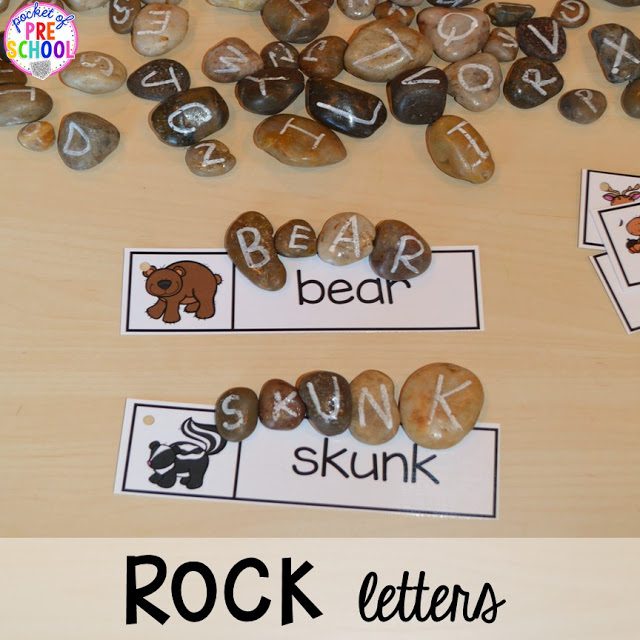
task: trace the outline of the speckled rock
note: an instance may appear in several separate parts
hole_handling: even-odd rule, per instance
[[[337,0],[337,5],[341,12],[349,18],[355,20],[360,20],[371,16],[377,4],[377,0]]]
[[[281,69],[267,68],[251,74],[239,81],[236,86],[235,93],[238,100],[242,107],[253,113],[264,115],[274,115],[286,109],[304,89],[305,83],[304,77],[298,69]]]
[[[487,15],[478,9],[448,9],[433,7],[422,10],[417,17],[418,26],[421,32],[427,36],[437,56],[446,61],[453,62],[465,59],[481,50],[487,41],[490,30],[490,21]]]
[[[204,54],[202,62],[202,71],[206,77],[217,82],[228,83],[237,82],[246,76],[256,72],[263,68],[264,63],[260,55],[256,52],[244,41],[238,38],[232,37],[221,41],[212,47]]]
[[[249,211],[237,217],[228,228],[225,235],[225,246],[230,258],[241,273],[257,286],[268,291],[275,291],[281,289],[286,281],[286,271],[276,252],[273,237],[273,227],[267,218],[259,212]]]
[[[398,75],[387,84],[387,92],[392,113],[400,121],[406,124],[430,124],[435,121],[443,114],[446,104],[448,82],[446,74],[438,68],[428,66],[417,69],[413,69]]]
[[[307,43],[312,41],[324,31],[329,21],[329,12],[327,6],[318,0],[309,0],[302,4],[294,0],[267,0],[262,9],[262,18],[264,23],[274,36],[279,40],[291,43]]]
[[[278,379],[270,379],[262,387],[259,397],[259,415],[260,421],[266,428],[277,430],[292,430],[299,426],[306,414],[306,408],[296,388],[284,380]]]
[[[394,384],[390,377],[382,372],[375,370],[366,370],[353,379],[350,385],[352,400],[352,416],[350,426],[350,432],[359,441],[367,444],[378,445],[389,441],[396,435],[400,424],[400,414],[395,398]]]
[[[28,87],[22,84],[2,84],[0,88],[0,126],[7,126],[26,123],[38,120],[45,117],[51,110],[54,104],[48,93],[36,87]]]
[[[396,3],[389,0],[387,0],[377,5],[374,11],[374,17],[377,19],[384,19],[388,18],[396,20],[405,26],[409,26],[415,17],[415,10],[411,7],[403,7]]]
[[[135,18],[138,14],[143,6],[141,0],[109,0],[109,23],[111,28],[115,33],[122,34],[127,34],[131,32]]]
[[[313,167],[334,164],[343,160],[346,156],[346,149],[335,133],[325,126],[313,120],[291,114],[278,114],[267,118],[257,127],[254,133],[254,142],[258,148],[263,150],[284,164],[301,167]]]
[[[8,62],[0,61],[0,85],[10,84],[13,85],[24,85],[27,81],[26,75],[12,64]]]
[[[493,106],[500,96],[502,77],[500,65],[495,57],[487,53],[478,53],[465,60],[450,64],[445,70],[448,80],[448,93],[462,106],[472,111],[483,111]]]
[[[189,73],[185,67],[177,61],[169,59],[155,59],[144,64],[132,73],[127,80],[127,87],[131,93],[140,98],[151,100],[163,100],[175,94],[189,89],[191,82]]]
[[[561,114],[567,119],[580,124],[589,124],[599,119],[605,111],[607,106],[607,101],[605,95],[598,91],[593,89],[577,89],[565,93],[560,99],[558,103],[558,107]]]
[[[236,163],[236,159],[226,145],[218,140],[210,139],[195,144],[187,148],[185,156],[185,161],[190,171],[196,175],[203,177],[213,177],[225,174],[232,170]]]
[[[55,143],[55,131],[52,124],[43,120],[30,123],[21,128],[17,137],[19,143],[25,148],[32,151],[43,151],[48,149]]]
[[[296,384],[298,392],[306,407],[308,420],[317,431],[326,436],[333,436],[344,432],[350,425],[352,413],[352,401],[349,383],[344,377],[336,373],[328,371],[314,371],[300,376]]]
[[[289,220],[276,231],[274,239],[276,251],[283,256],[293,258],[310,257],[316,254],[317,248],[317,240],[315,232],[311,225],[307,221],[300,219]]]
[[[374,225],[365,217],[360,214],[352,212],[334,214],[326,221],[318,237],[317,246],[318,256],[327,263],[339,266],[349,265],[371,255],[376,232]]]
[[[345,68],[352,74],[362,79],[377,82],[386,82],[403,72],[426,64],[432,56],[432,47],[426,37],[392,19],[371,21],[356,30],[350,39],[344,57]]]
[[[482,137],[468,122],[456,116],[447,115],[442,117],[427,128],[426,139],[428,151],[437,167],[449,176],[474,183],[483,183],[489,180],[494,172],[495,166],[489,149]]]
[[[492,2],[484,8],[485,13],[489,16],[493,25],[501,27],[511,27],[515,26],[521,22],[530,19],[534,14],[536,10],[532,5],[516,3]]]
[[[314,41],[307,46],[300,54],[299,61],[300,69],[310,78],[319,78],[332,79],[341,73],[344,68],[344,54],[347,47],[347,42],[343,39],[337,36],[327,36]]]
[[[258,398],[253,390],[245,387],[234,387],[221,394],[216,403],[216,428],[221,437],[228,441],[239,442],[250,436],[254,431],[257,425],[258,413]]]
[[[144,6],[137,15],[134,21],[131,33],[132,46],[139,54],[150,57],[160,56],[165,54],[180,44],[187,33],[189,20],[189,14],[179,6],[157,3],[152,3]]]
[[[60,123],[57,144],[58,152],[63,162],[70,168],[76,170],[86,170],[94,167],[103,162],[118,146],[120,137],[119,131],[112,123],[97,115],[85,112],[74,112],[64,116]]]
[[[519,51],[519,47],[515,38],[505,29],[499,27],[492,30],[482,52],[492,54],[499,62],[509,62],[515,60]]]
[[[640,77],[640,41],[632,31],[619,24],[611,23],[597,26],[590,31],[590,39],[598,57],[598,61],[605,76],[611,83],[618,83],[627,82]]]
[[[150,123],[153,130],[161,141],[171,146],[190,146],[204,139],[224,127],[228,121],[229,113],[227,105],[221,95],[213,87],[200,87],[174,94],[159,104],[150,114]]]
[[[564,79],[554,64],[530,57],[517,59],[510,69],[504,82],[503,91],[506,99],[513,105],[522,109],[534,108],[542,104],[561,92],[564,84]]]
[[[75,59],[65,68],[59,74],[60,79],[65,85],[83,92],[93,94],[101,94],[114,91],[123,85],[127,77],[127,71],[123,64],[111,55],[95,51],[77,53]]]
[[[432,259],[431,248],[425,239],[416,231],[406,223],[396,220],[384,220],[376,225],[376,233],[373,250],[369,257],[370,266],[377,275],[387,280],[395,281],[412,279],[424,273],[430,265]]]
[[[297,69],[299,54],[297,49],[291,44],[281,41],[275,41],[265,45],[261,51],[260,55],[263,61],[265,68],[277,68],[275,69],[286,68]]]
[[[564,29],[555,19],[545,17],[531,19],[521,23],[516,28],[516,38],[520,48],[526,56],[534,57],[549,62],[557,62],[565,55],[567,47],[566,36]]]
[[[640,118],[640,78],[629,83],[622,93],[621,102],[622,107],[626,114],[634,118]]]
[[[555,6],[551,16],[553,19],[557,20],[559,24],[565,28],[576,28],[582,26],[588,21],[590,14],[590,9],[588,4],[582,0],[559,0]]]
[[[400,411],[403,427],[409,438],[419,445],[429,449],[445,449],[453,446],[462,440],[474,427],[480,414],[484,401],[484,392],[481,382],[474,373],[462,367],[447,363],[433,363],[419,369],[410,375],[403,386],[400,395]]]

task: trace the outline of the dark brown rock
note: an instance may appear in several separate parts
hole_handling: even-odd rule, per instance
[[[185,67],[177,61],[169,59],[154,59],[141,66],[131,74],[127,80],[127,87],[131,93],[140,98],[151,100],[163,100],[170,96],[189,89],[191,81],[189,73]]]
[[[324,31],[329,21],[329,12],[327,6],[318,0],[308,0],[302,4],[296,0],[267,0],[261,12],[263,21],[271,33],[279,40],[291,43],[307,43],[312,41]]]
[[[257,425],[258,413],[258,399],[254,391],[248,388],[240,387],[234,387],[221,394],[216,403],[216,427],[218,432],[223,439],[233,442],[239,442],[250,436],[254,431]]]
[[[289,220],[276,231],[274,240],[276,251],[283,256],[293,258],[309,257],[316,254],[317,244],[317,240],[315,232],[311,225],[307,221],[300,219]]]
[[[506,99],[513,105],[522,109],[534,108],[542,104],[562,91],[564,80],[556,66],[552,63],[529,57],[517,59],[510,69],[504,83],[503,90]]]
[[[304,77],[298,69],[283,69],[267,68],[251,74],[245,77],[237,83],[235,91],[236,96],[242,107],[253,113],[264,115],[273,115],[279,113],[288,107],[304,89],[305,83]]]
[[[277,430],[292,430],[299,426],[306,414],[306,408],[295,387],[284,380],[278,379],[270,379],[262,387],[259,397],[259,415],[260,421],[266,428]]]
[[[263,61],[265,68],[283,68],[298,69],[298,60],[299,54],[296,48],[291,44],[281,41],[275,41],[265,45],[261,51],[260,55]]]
[[[326,436],[333,436],[344,432],[350,425],[352,414],[352,401],[349,383],[344,377],[336,373],[328,371],[314,371],[303,375],[299,378],[296,384],[298,392],[306,407],[308,420],[317,431]]]
[[[314,41],[307,46],[300,54],[299,61],[300,69],[310,78],[319,78],[332,79],[341,73],[344,68],[344,53],[348,45],[344,39],[336,36],[327,36]]]
[[[59,156],[69,168],[76,170],[85,170],[96,166],[115,150],[119,144],[120,134],[117,128],[107,120],[94,114],[83,112],[74,112],[64,116],[60,123],[57,143]]]
[[[501,27],[511,27],[515,26],[521,22],[530,19],[534,14],[536,9],[532,5],[526,4],[514,3],[492,2],[484,8],[485,13],[488,15],[493,25]]]
[[[606,110],[607,104],[606,97],[599,91],[592,89],[577,89],[565,93],[560,99],[558,103],[558,107],[561,114],[567,119],[580,124],[589,124],[600,118]]]
[[[640,77],[627,85],[622,94],[621,99],[621,105],[626,114],[634,118],[640,118]]]
[[[564,29],[555,19],[545,17],[531,19],[521,23],[516,28],[516,38],[520,48],[526,56],[534,57],[549,62],[555,62],[559,60],[565,55],[567,44]]]
[[[640,77],[640,41],[632,31],[619,24],[612,23],[597,26],[590,31],[590,39],[595,50],[602,70],[607,80],[613,83],[627,82]]]
[[[590,9],[588,4],[583,0],[559,0],[555,6],[551,16],[553,19],[557,20],[559,24],[565,28],[576,28],[582,26],[588,21],[590,14]]]
[[[115,33],[122,34],[127,34],[131,32],[135,18],[142,8],[142,4],[141,0],[109,0],[109,23],[111,28]]]
[[[418,69],[412,69],[398,75],[387,84],[387,92],[392,113],[400,121],[406,124],[430,124],[438,119],[443,113],[445,108],[448,85],[447,76],[441,69],[429,66]]]
[[[374,11],[374,17],[377,19],[384,19],[388,18],[396,20],[405,26],[409,26],[415,17],[415,10],[411,7],[404,7],[389,0],[387,0],[377,5]]]
[[[204,54],[202,62],[202,70],[205,76],[214,81],[224,83],[236,82],[248,75],[256,72],[263,68],[264,62],[260,55],[256,52],[245,42],[238,38],[226,38],[212,47]]]
[[[0,61],[0,85],[10,84],[13,85],[24,85],[27,81],[26,75],[12,64],[8,62]]]

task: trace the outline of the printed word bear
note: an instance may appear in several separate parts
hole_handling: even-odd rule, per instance
[[[181,484],[192,490],[200,488],[209,465],[209,457],[220,453],[227,444],[226,440],[222,439],[214,426],[205,425],[195,422],[191,417],[181,424],[181,431],[190,441],[178,441],[168,445],[155,441],[149,444],[150,454],[147,464],[154,472],[149,478],[150,482],[164,488],[172,488],[179,477]]]
[[[154,319],[161,319],[166,323],[172,324],[180,321],[180,305],[186,305],[184,311],[190,313],[195,313],[196,317],[202,320],[209,319],[215,315],[215,306],[214,301],[218,286],[223,282],[221,276],[212,272],[209,268],[202,264],[192,261],[180,261],[159,269],[145,264],[141,265],[146,280],[146,290],[149,294],[158,298],[157,302],[147,309],[147,314]]]

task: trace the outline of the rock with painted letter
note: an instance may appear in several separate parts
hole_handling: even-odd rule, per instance
[[[265,68],[274,68],[279,69],[283,68],[290,69],[297,69],[299,54],[297,49],[291,44],[281,41],[274,41],[264,46],[260,53]]]
[[[262,386],[259,397],[259,415],[260,421],[266,428],[277,430],[292,430],[299,426],[306,414],[306,407],[295,387],[282,379],[270,379]]]
[[[185,161],[190,171],[196,175],[203,177],[213,177],[225,174],[232,170],[236,163],[236,159],[227,146],[218,140],[212,139],[210,140],[204,140],[187,148],[185,156]]]
[[[353,20],[360,20],[368,17],[373,13],[377,3],[377,0],[337,0],[337,6],[344,15]]]
[[[634,80],[640,76],[640,40],[627,28],[619,24],[612,23],[597,26],[590,31],[590,40],[596,52],[603,73],[609,82],[620,83]]]
[[[334,214],[326,221],[318,237],[317,248],[318,256],[327,263],[339,266],[349,265],[371,255],[376,232],[374,225],[365,217],[360,214],[352,212]]]
[[[389,18],[397,21],[404,26],[409,26],[415,17],[415,11],[411,6],[403,7],[396,3],[389,0],[387,0],[377,5],[374,11],[374,17],[377,19],[384,19]]]
[[[398,75],[387,84],[387,92],[392,113],[400,121],[406,124],[430,124],[442,116],[446,105],[448,82],[446,74],[438,68],[429,66],[418,69],[413,69]]]
[[[314,167],[334,164],[343,160],[346,156],[346,149],[336,134],[327,127],[313,120],[291,114],[278,114],[267,118],[255,129],[253,138],[256,146],[284,164],[301,167]]]
[[[137,15],[132,26],[131,35],[132,46],[141,55],[151,57],[163,55],[170,51],[181,43],[187,33],[189,20],[189,14],[179,6],[157,3],[145,5]]]
[[[605,95],[598,91],[593,89],[577,89],[565,93],[560,99],[558,103],[558,108],[561,114],[567,119],[580,124],[589,124],[599,119],[605,111],[607,106],[607,101]]]
[[[500,89],[502,81],[502,74],[500,66],[496,58],[489,53],[478,53],[465,60],[450,64],[445,70],[448,80],[448,93],[462,106],[472,111],[483,111],[493,106],[500,96]]]
[[[535,9],[532,5],[516,3],[492,2],[484,8],[485,13],[489,16],[493,25],[501,27],[513,27],[523,21],[531,18],[535,14]]]
[[[151,100],[163,100],[175,94],[189,89],[191,82],[189,71],[180,63],[170,59],[157,59],[145,63],[131,74],[127,80],[127,88],[134,95],[141,98]]]
[[[293,258],[311,257],[317,253],[317,240],[315,232],[311,225],[307,221],[300,219],[295,219],[287,222],[278,229],[275,234],[274,240],[277,253],[283,256]]]
[[[303,74],[297,69],[282,69],[266,68],[250,74],[245,77],[237,83],[235,91],[236,97],[241,106],[251,112],[262,115],[273,115],[279,113],[288,107],[304,89],[305,83]]]
[[[566,35],[563,28],[556,20],[546,17],[532,18],[517,25],[516,30],[516,38],[520,48],[526,56],[531,56],[549,62],[557,62],[565,55],[567,47]]]
[[[21,84],[5,84],[0,86],[0,126],[8,126],[36,121],[46,116],[51,110],[54,104],[48,93],[36,87],[28,87]]]
[[[131,32],[136,17],[142,8],[142,4],[141,0],[109,0],[109,23],[111,28],[115,33],[122,34],[127,34]]]
[[[482,385],[477,376],[469,370],[454,364],[444,363],[433,363],[419,369],[410,375],[403,386],[400,395],[400,411],[403,428],[411,440],[420,446],[430,449],[442,449],[449,448],[460,442],[474,427],[480,414],[484,401],[484,393]]]
[[[582,26],[588,21],[590,14],[590,9],[587,3],[582,0],[560,0],[555,6],[551,16],[554,19],[564,28],[576,28]]]
[[[254,431],[257,425],[258,415],[258,398],[253,390],[243,387],[234,387],[221,394],[216,403],[216,427],[221,437],[228,441],[239,442],[250,436]]]
[[[263,21],[266,26],[277,39],[290,43],[305,44],[310,42],[320,35],[325,29],[329,21],[329,11],[327,6],[318,0],[307,0],[303,3],[296,0],[267,0],[262,9],[261,13]]]
[[[77,53],[75,59],[59,73],[60,80],[66,85],[83,92],[93,94],[101,94],[114,91],[123,85],[127,77],[127,71],[123,64],[111,55],[95,51]]]
[[[425,239],[409,225],[397,220],[384,220],[376,225],[376,233],[373,250],[369,257],[370,266],[378,276],[391,281],[407,280],[417,277],[426,271],[431,263],[432,257],[431,248]]]
[[[119,131],[112,123],[97,115],[85,112],[74,112],[64,116],[60,124],[57,143],[58,152],[63,162],[70,168],[76,170],[85,170],[96,166],[104,161],[118,146],[120,137]]]
[[[228,121],[229,113],[227,105],[221,95],[212,87],[200,87],[177,93],[169,97],[154,108],[150,115],[150,125],[160,140],[169,146],[189,146],[200,141],[224,127]]]
[[[395,436],[399,428],[400,422],[400,415],[398,406],[396,402],[394,384],[390,377],[382,372],[375,370],[366,370],[353,379],[350,385],[352,400],[352,416],[350,426],[350,432],[358,441],[372,445],[379,445],[387,442]]]
[[[564,85],[564,80],[556,66],[552,63],[529,57],[517,59],[510,69],[504,82],[503,91],[506,99],[513,105],[522,109],[535,108],[560,93]]]
[[[344,68],[344,53],[348,45],[345,40],[337,36],[328,36],[316,40],[308,45],[300,54],[299,59],[299,63],[301,71],[310,78],[319,78],[332,79],[341,73]]]
[[[350,386],[347,380],[342,376],[336,373],[328,371],[313,371],[303,375],[297,380],[296,385],[299,394],[306,407],[308,420],[317,431],[326,436],[333,436],[344,432],[350,426],[352,414],[352,400]]]
[[[515,60],[518,54],[519,48],[516,38],[505,29],[499,27],[492,30],[486,43],[483,49],[483,53],[488,53],[494,56],[499,62],[509,62]]]
[[[225,235],[225,246],[230,258],[239,270],[244,275],[255,285],[266,290],[273,291],[281,289],[286,281],[286,270],[276,252],[273,237],[273,227],[267,218],[259,212],[250,211],[242,214],[235,219],[228,228]]]
[[[212,47],[204,54],[202,62],[202,70],[205,76],[214,81],[224,83],[236,82],[249,75],[263,68],[264,63],[260,55],[256,52],[244,41],[238,38],[233,37],[224,39]]]

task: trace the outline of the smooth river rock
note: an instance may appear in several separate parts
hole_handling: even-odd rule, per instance
[[[387,110],[382,101],[375,95],[333,80],[321,79],[309,79],[306,86],[306,105],[308,113],[317,120],[334,130],[356,138],[365,138],[370,136],[383,125],[387,117]]]
[[[634,118],[640,118],[640,78],[628,84],[624,90],[621,97],[621,105],[626,114]]]
[[[254,133],[254,142],[258,148],[263,150],[284,164],[302,167],[314,167],[335,164],[345,159],[347,153],[344,146],[336,134],[327,127],[313,120],[292,114],[279,114],[269,117],[259,124]]]
[[[360,20],[371,16],[377,4],[377,0],[337,0],[337,5],[340,11],[349,18],[353,20]]]
[[[502,80],[502,74],[500,66],[496,58],[489,53],[478,53],[462,61],[452,63],[445,70],[448,80],[448,92],[457,102],[467,109],[473,111],[483,111],[493,106],[500,96],[500,92]]]
[[[589,124],[599,119],[605,111],[607,106],[607,101],[605,95],[594,89],[577,89],[564,93],[558,103],[558,108],[561,114],[567,119],[580,124]]]
[[[317,254],[317,240],[315,232],[313,228],[306,220],[300,219],[293,219],[282,225],[275,233],[274,240],[276,251],[283,256],[293,258],[310,257]]]
[[[32,151],[43,151],[48,149],[55,143],[55,131],[53,125],[47,121],[41,120],[39,121],[30,123],[21,128],[17,137],[19,143],[25,148]]]
[[[297,49],[291,44],[281,41],[274,41],[264,46],[260,53],[265,68],[274,68],[278,69],[283,68],[294,69],[298,69],[298,62],[299,54]]]
[[[212,47],[204,54],[202,62],[202,71],[206,77],[216,82],[227,83],[237,82],[246,76],[256,72],[263,68],[264,62],[260,55],[256,52],[244,41],[238,38],[232,37],[221,41]]]
[[[231,224],[226,231],[224,243],[230,258],[242,274],[246,276],[252,283],[261,288],[270,291],[280,290],[286,282],[286,271],[276,252],[273,237],[273,227],[267,218],[259,212],[253,211],[248,211],[237,217]]]
[[[303,375],[297,380],[296,385],[298,392],[306,407],[308,420],[317,431],[326,436],[333,436],[344,432],[350,425],[352,414],[352,401],[350,387],[348,381],[340,374],[329,371],[313,371]]]
[[[529,57],[517,59],[510,69],[504,82],[503,91],[506,99],[513,105],[522,109],[534,108],[544,103],[562,91],[564,80],[556,66],[552,63]]]
[[[393,114],[398,120],[406,124],[430,124],[436,120],[443,114],[446,104],[448,81],[446,74],[442,70],[435,67],[426,66],[419,69],[412,69],[397,76],[387,84],[387,91],[390,107]]]
[[[534,14],[536,10],[534,6],[527,4],[513,3],[493,2],[484,7],[484,12],[488,15],[493,25],[501,27],[511,27],[515,26],[521,22],[530,19]]]
[[[54,104],[48,93],[36,87],[28,87],[22,84],[2,84],[0,88],[0,126],[7,126],[28,123],[44,118],[51,110]]]
[[[551,15],[559,24],[565,28],[576,28],[582,26],[588,21],[590,14],[590,9],[588,4],[582,0],[559,0],[555,6]]]
[[[463,8],[479,2],[479,0],[428,0],[429,4],[430,4],[436,7]],[[413,0],[415,6],[421,4],[420,0]],[[402,0],[394,0],[397,2],[402,2]]]
[[[352,212],[346,212],[333,215],[325,223],[318,237],[317,244],[317,254],[325,262],[338,266],[348,265],[358,261],[370,255],[373,250],[373,245],[376,234],[375,227],[367,218],[360,214]]]
[[[108,0],[65,0],[65,4],[73,11],[86,11],[94,9],[102,6],[106,4]]]
[[[498,27],[492,30],[482,52],[492,54],[499,62],[509,62],[515,60],[518,54],[519,48],[517,41],[514,36],[505,29]]]
[[[445,449],[453,446],[462,440],[476,424],[484,402],[484,393],[482,385],[477,376],[469,370],[454,364],[446,363],[433,363],[419,369],[410,375],[403,386],[400,395],[400,411],[403,428],[411,440],[423,447],[430,449]]]
[[[155,59],[144,64],[132,73],[127,80],[127,88],[134,95],[141,98],[151,100],[163,100],[173,95],[189,89],[191,82],[188,70],[179,62],[169,59]]]
[[[489,37],[490,27],[489,17],[483,12],[477,9],[448,9],[432,7],[422,10],[418,15],[417,20],[419,29],[430,41],[437,56],[446,61],[453,62],[467,58],[481,50]]]
[[[597,26],[590,31],[590,39],[598,57],[598,61],[605,76],[611,83],[618,83],[627,82],[640,77],[640,40],[627,28],[618,24],[612,23]]]
[[[207,0],[208,4],[218,7],[230,8],[248,12],[260,11],[267,0]]]
[[[77,53],[75,59],[65,68],[59,74],[60,79],[65,85],[83,92],[93,94],[101,94],[114,91],[123,85],[127,78],[127,71],[123,64],[111,55],[95,51]]]
[[[190,146],[200,141],[224,127],[228,121],[229,113],[227,105],[221,95],[212,87],[201,87],[187,90],[170,96],[153,109],[150,115],[150,125],[160,140],[169,146]]]
[[[146,4],[135,18],[131,32],[132,47],[141,55],[151,57],[164,55],[182,42],[188,30],[189,14],[179,6],[157,3]]]
[[[209,139],[195,144],[187,148],[185,156],[185,161],[190,171],[196,175],[203,177],[213,177],[225,174],[232,170],[236,163],[236,159],[225,144],[216,139]]]
[[[617,6],[624,7],[631,7],[640,6],[640,0],[605,0],[608,2]]]
[[[86,170],[98,165],[117,148],[120,138],[120,133],[114,125],[105,119],[92,113],[82,112],[74,112],[64,116],[60,123],[57,143],[58,153],[65,164],[70,168],[76,170]]]
[[[386,443],[396,435],[400,424],[400,412],[396,401],[394,384],[390,377],[378,370],[366,370],[353,379],[350,385],[352,400],[352,416],[350,426],[350,432],[359,441],[367,444],[376,445]]]
[[[0,61],[0,85],[8,84],[15,85],[24,85],[27,81],[27,76],[12,64],[8,62]]]
[[[245,77],[237,83],[235,91],[236,96],[242,107],[253,113],[264,115],[273,115],[279,113],[288,107],[304,89],[305,83],[303,74],[298,69],[282,69],[266,68],[251,74]]]
[[[372,21],[357,29],[350,39],[344,57],[345,68],[352,74],[362,79],[375,82],[387,82],[404,71],[426,65],[432,55],[432,46],[426,37],[392,19]]]
[[[494,172],[495,166],[487,144],[473,126],[461,118],[451,115],[445,115],[427,128],[426,137],[426,142],[429,153],[437,167],[449,176],[474,183],[483,183],[489,180]]]
[[[143,6],[141,0],[109,0],[109,23],[111,28],[115,33],[122,34],[127,34],[131,32],[135,19]]]
[[[388,18],[396,20],[405,26],[409,26],[415,17],[415,10],[411,7],[403,7],[396,3],[389,0],[387,0],[377,5],[374,11],[374,17],[377,19],[384,19]]]
[[[216,428],[221,437],[228,441],[239,442],[250,436],[256,428],[258,417],[258,398],[253,390],[245,387],[234,387],[221,394],[216,403]]]
[[[369,262],[372,269],[378,276],[391,281],[407,280],[417,277],[426,271],[431,263],[432,257],[431,248],[425,239],[414,229],[406,223],[396,220],[384,220],[377,224],[373,250],[369,257]]]
[[[306,415],[306,407],[299,394],[296,387],[281,379],[270,379],[262,386],[259,396],[259,415],[260,421],[266,428],[277,430],[292,430],[299,426]]]
[[[566,35],[563,28],[555,19],[545,17],[531,19],[521,23],[516,28],[516,38],[520,48],[526,56],[534,57],[549,62],[557,62],[565,55],[567,47]]]
[[[308,45],[300,54],[299,61],[300,69],[310,78],[319,78],[332,79],[341,73],[344,68],[344,54],[348,45],[345,40],[337,36],[328,36],[316,40]]]
[[[267,0],[262,9],[262,20],[272,34],[278,39],[286,42],[302,44],[310,42],[320,35],[325,29],[329,21],[329,14],[328,7],[318,0],[311,0],[301,3],[296,0]]]

